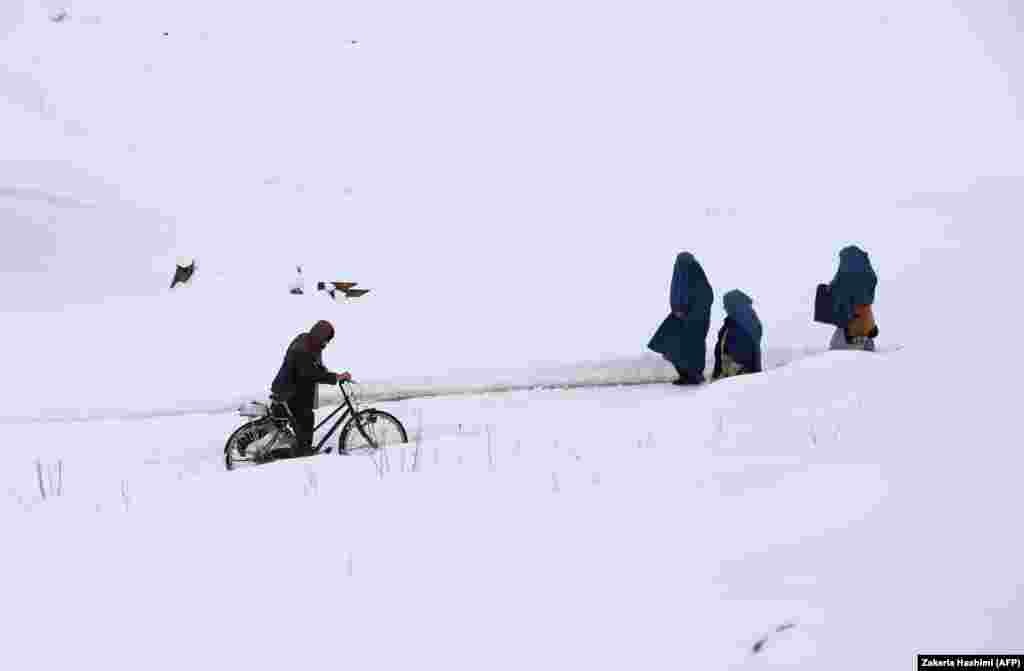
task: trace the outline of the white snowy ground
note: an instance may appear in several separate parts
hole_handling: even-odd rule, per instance
[[[423,437],[413,446],[388,451],[386,461],[328,455],[227,474],[220,463],[222,440],[239,420],[226,414],[143,420],[7,426],[2,472],[5,489],[4,656],[7,668],[216,668],[344,668],[709,668],[908,668],[921,650],[991,650],[1019,648],[1021,542],[1016,535],[1019,480],[1003,429],[990,420],[1009,408],[964,406],[940,387],[920,385],[929,363],[905,351],[884,355],[830,352],[759,375],[689,390],[657,385],[622,388],[526,391],[381,404]],[[49,491],[61,462],[62,494],[40,501],[35,459]],[[762,635],[790,622],[755,655],[751,648]]]
[[[1001,3],[870,2],[521,2],[251,3],[11,0],[0,2],[0,426],[0,531],[0,668],[73,669],[298,668],[910,668],[914,652],[1021,649],[1017,388],[1021,370],[1012,340],[1021,329],[1013,285],[1024,205],[1017,25]],[[215,412],[264,395],[289,338],[322,317],[341,327],[325,362],[350,371],[421,440],[380,460],[325,456],[225,474],[220,450],[239,417]],[[538,390],[536,386],[655,382],[672,376],[643,346],[665,313],[671,261],[684,248],[700,257],[719,298],[734,286],[752,294],[765,326],[766,374],[686,391],[662,384]],[[822,353],[829,329],[809,322],[814,285],[831,277],[840,246],[864,245],[879,271],[880,354]],[[365,300],[344,304],[283,293],[298,262],[311,280],[353,280],[372,290]],[[166,291],[177,255],[198,257],[195,286]],[[456,392],[463,395],[388,401],[405,396]]]

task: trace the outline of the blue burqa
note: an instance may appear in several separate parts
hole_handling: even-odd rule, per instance
[[[849,246],[841,250],[839,269],[830,284],[833,304],[833,313],[838,327],[843,328],[854,318],[854,305],[872,305],[875,300],[875,291],[878,279],[866,252],[855,246]]]
[[[735,361],[743,365],[746,372],[762,372],[761,353],[762,325],[753,307],[752,299],[742,291],[732,290],[723,295],[723,302],[727,315],[725,322],[719,333],[719,341],[725,335],[725,350]],[[717,373],[721,364],[718,350],[715,355]]]
[[[707,336],[710,325],[710,313],[714,298],[713,291],[700,264],[691,253],[682,252],[676,258],[670,291],[670,305],[672,313],[662,323],[648,344],[648,348],[660,354],[680,369],[702,375],[705,365]]]

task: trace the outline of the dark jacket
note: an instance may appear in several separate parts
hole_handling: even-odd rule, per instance
[[[727,316],[718,334],[715,350],[715,365],[713,377],[719,377],[722,373],[722,363],[721,359],[722,349],[735,362],[743,366],[743,373],[755,373],[762,372],[761,350],[762,325],[754,309],[752,299],[740,290],[732,290],[725,294],[723,301]]]
[[[324,345],[309,333],[301,333],[288,346],[282,365],[271,386],[271,390],[275,398],[298,407],[311,408],[315,405],[316,384],[337,384],[337,376],[323,366],[321,353]]]
[[[703,374],[706,356],[706,340],[710,325],[710,313],[713,301],[713,291],[699,262],[688,252],[678,254],[674,267],[670,293],[670,307],[673,313],[667,316],[649,342],[648,348],[662,355],[679,368],[696,373]]]
[[[859,305],[872,305],[875,300],[875,292],[878,280],[867,253],[855,246],[849,246],[841,250],[839,268],[830,284],[832,296],[835,324],[844,329],[855,317],[855,307]]]

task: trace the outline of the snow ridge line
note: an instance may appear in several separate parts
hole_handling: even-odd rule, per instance
[[[427,377],[373,381],[357,385],[356,392],[361,402],[393,402],[424,398],[549,389],[570,389],[665,384],[676,377],[669,365],[658,357],[645,356],[593,362],[582,362],[532,371],[528,369],[492,371],[470,371],[445,377]],[[138,410],[92,409],[64,409],[44,411],[41,416],[0,416],[0,425],[23,424],[71,423],[118,420],[139,420],[196,415],[234,414],[243,403],[254,400],[265,401],[268,392],[238,395],[232,399],[202,401],[170,407]],[[796,348],[766,351],[766,371],[786,366],[796,361],[827,352],[824,348]],[[336,389],[321,390],[321,408],[336,405],[342,398]],[[881,353],[903,349],[897,345],[880,349]]]
[[[547,389],[567,389],[664,384],[672,378],[657,379],[585,382],[501,384],[455,386],[442,388],[403,388],[375,391],[361,391],[358,398],[363,402],[395,402],[414,399]],[[33,424],[74,423],[116,420],[145,420],[166,417],[177,417],[197,415],[212,415],[234,413],[245,402],[255,400],[253,396],[245,396],[234,402],[216,405],[132,411],[103,410],[74,414],[70,413],[39,417],[23,416],[0,417],[0,425],[11,424]],[[340,394],[331,394],[326,404],[322,403],[321,408],[337,405],[340,401]]]
[[[40,201],[56,207],[90,209],[98,207],[97,203],[79,199],[69,194],[57,193],[34,187],[18,186],[0,186],[0,197],[7,197],[18,200],[29,201]]]

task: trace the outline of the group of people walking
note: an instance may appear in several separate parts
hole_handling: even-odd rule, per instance
[[[690,252],[681,252],[676,258],[670,290],[670,312],[647,345],[672,363],[678,374],[677,385],[696,385],[705,381],[706,344],[714,293],[702,266]],[[832,281],[818,286],[814,309],[814,320],[836,326],[830,349],[855,349],[873,351],[878,329],[872,312],[877,278],[867,254],[855,245],[841,249],[838,271]],[[297,441],[289,456],[311,455],[316,401],[316,386],[351,379],[349,372],[330,372],[322,363],[322,352],[334,337],[334,325],[321,319],[308,333],[301,333],[291,342],[271,387],[276,412],[285,404],[291,413]],[[724,294],[723,301],[726,315],[715,343],[713,380],[762,371],[762,325],[749,295],[736,288]]]
[[[706,344],[714,292],[701,265],[691,252],[681,252],[676,258],[670,290],[670,312],[650,340],[648,347],[672,363],[678,375],[676,385],[695,385],[705,382]],[[818,286],[814,309],[814,320],[836,326],[829,348],[874,351],[878,328],[872,311],[877,278],[866,252],[855,246],[848,246],[840,251],[838,269],[832,282]],[[718,333],[714,354],[713,380],[762,371],[761,341],[763,329],[750,296],[736,288],[723,295],[726,317]]]

